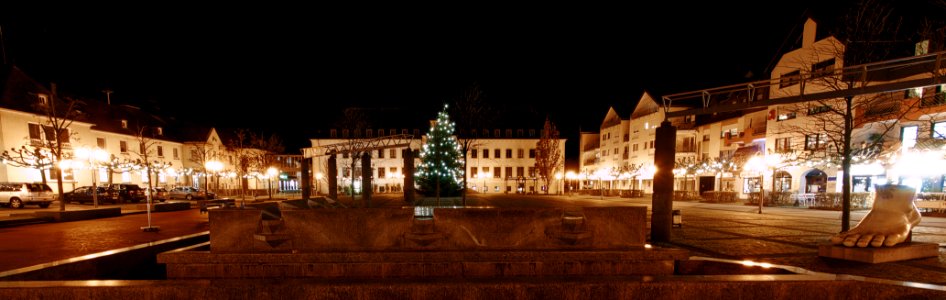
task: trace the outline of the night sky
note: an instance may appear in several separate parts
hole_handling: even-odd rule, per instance
[[[44,83],[56,81],[65,92],[104,100],[103,89],[111,89],[113,103],[127,103],[158,110],[184,119],[205,121],[217,126],[266,128],[283,136],[290,149],[307,145],[306,131],[330,126],[343,106],[405,107],[433,112],[474,82],[480,83],[487,101],[506,109],[548,113],[569,138],[568,158],[577,156],[578,129],[596,131],[610,105],[631,109],[644,89],[664,94],[745,81],[747,73],[765,77],[779,54],[797,46],[808,2],[781,2],[779,8],[710,2],[695,4],[663,1],[642,7],[622,6],[492,6],[470,3],[463,7],[418,6],[350,7],[237,6],[233,5],[206,7],[176,6],[39,9],[12,7],[0,7],[0,19],[8,58],[31,76]],[[813,10],[827,11],[836,9],[817,7]]]

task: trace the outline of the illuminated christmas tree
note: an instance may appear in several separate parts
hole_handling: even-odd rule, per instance
[[[454,196],[459,194],[461,187],[459,183],[464,175],[462,169],[462,158],[458,144],[454,135],[455,125],[451,122],[447,113],[446,104],[443,111],[439,113],[436,121],[426,136],[426,141],[421,152],[421,163],[416,174],[418,184],[422,193],[429,196]]]

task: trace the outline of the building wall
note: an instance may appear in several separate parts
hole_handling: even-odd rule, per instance
[[[65,148],[70,153],[82,147],[91,148],[98,148],[97,138],[105,138],[105,146],[102,150],[119,159],[138,159],[138,142],[135,136],[114,133],[91,129],[92,124],[81,122],[73,122],[69,127],[71,137],[69,143]],[[3,149],[17,148],[29,144],[29,123],[44,124],[46,120],[46,116],[6,109],[0,109],[0,133]],[[96,178],[98,183],[107,183],[107,177],[105,169],[99,169],[94,177],[87,161],[76,164],[70,164],[77,169],[64,171],[63,189],[67,192],[77,187],[91,185]],[[11,166],[3,163],[0,167],[0,181],[14,181],[33,182],[42,181],[39,172],[35,169]],[[150,160],[170,163],[173,169],[180,170],[182,166],[181,159],[181,144],[176,142],[161,140],[157,140],[155,145],[162,147],[165,155],[161,157],[155,156]],[[114,183],[134,183],[146,187],[146,182],[141,172],[129,171],[125,176],[118,172],[113,178]],[[157,181],[159,186],[173,186],[179,182],[179,177],[171,176],[172,172],[159,175]],[[56,179],[51,177],[47,169],[47,181],[52,190],[58,190]],[[128,152],[122,153],[119,149],[119,141],[126,141],[128,145]],[[178,149],[178,158],[173,158],[173,149]]]
[[[518,180],[522,183],[522,192],[541,192],[545,184],[543,180],[533,180],[528,175],[530,168],[535,168],[535,159],[530,157],[530,150],[534,150],[539,139],[517,138],[482,138],[477,140],[478,146],[470,150],[478,152],[475,159],[471,153],[467,153],[467,168],[466,172],[468,187],[482,193],[515,193],[519,187]],[[384,158],[380,158],[377,150],[372,151],[372,184],[375,192],[400,192],[403,187],[403,179],[402,174],[404,167],[401,149],[397,149],[395,158],[391,156],[390,149],[384,149]],[[327,194],[328,185],[327,155],[318,155],[313,158],[313,167],[318,193]],[[346,158],[342,155],[337,155],[338,186],[343,191],[351,182],[351,172],[346,176],[346,170],[351,168],[351,158]],[[311,139],[312,145],[316,148],[349,142],[344,139]],[[549,193],[557,193],[561,190],[563,181],[558,179],[553,179]],[[422,147],[422,141],[414,139],[410,148],[418,153]],[[562,139],[559,146],[563,156],[565,149],[565,140]],[[564,174],[564,157],[557,172]],[[360,178],[356,176],[356,191],[360,191]],[[415,158],[415,166],[419,165],[421,161],[418,154]],[[483,150],[489,150],[489,157],[484,159]],[[495,158],[495,152],[499,148],[501,158]],[[384,168],[384,176],[379,176],[379,168]],[[356,172],[360,172],[360,161],[356,166]],[[511,157],[507,157],[507,150],[511,150]],[[521,150],[523,158],[518,158]],[[488,174],[485,178],[479,174]],[[476,174],[471,170],[476,168]],[[496,179],[497,171],[500,177]],[[489,187],[484,191],[484,185]],[[524,178],[519,180],[520,174]],[[507,172],[507,167],[512,169]]]

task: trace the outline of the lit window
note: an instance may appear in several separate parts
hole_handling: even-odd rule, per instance
[[[121,119],[121,128],[126,129],[128,128],[128,121],[123,119],[122,121]]]
[[[906,149],[913,148],[916,144],[917,139],[918,135],[918,126],[903,126],[901,130],[901,139],[902,147]]]
[[[825,134],[812,134],[805,137],[805,150],[811,150],[822,149],[827,142]]]
[[[937,122],[939,123],[934,123],[932,130],[932,138],[937,139],[946,139],[946,122]]]

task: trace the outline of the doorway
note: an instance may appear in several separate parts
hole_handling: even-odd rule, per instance
[[[715,189],[715,185],[716,177],[712,176],[701,176],[699,179],[699,191],[700,195],[707,191],[714,191]]]

